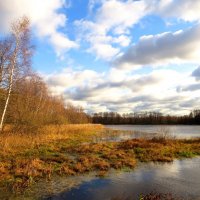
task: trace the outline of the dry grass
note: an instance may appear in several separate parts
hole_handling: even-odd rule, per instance
[[[136,166],[137,161],[144,162],[150,161],[169,162],[176,158],[189,158],[200,154],[200,139],[192,140],[177,140],[162,138],[154,138],[150,140],[144,139],[134,139],[121,142],[91,143],[94,136],[98,136],[98,133],[103,131],[104,127],[100,125],[88,125],[47,126],[41,129],[39,134],[31,135],[20,135],[6,134],[0,136],[0,183],[6,187],[15,191],[22,191],[30,185],[34,181],[36,181],[41,178],[50,178],[53,174],[64,175],[72,175],[84,173],[91,171],[96,171],[98,176],[104,176],[110,168],[118,169],[132,169]]]
[[[23,151],[29,149],[33,149],[42,145],[48,144],[52,144],[61,140],[79,141],[90,140],[92,136],[93,136],[98,132],[104,129],[102,125],[82,124],[78,124],[76,125],[57,125],[45,126],[41,128],[37,134],[22,134],[14,133],[10,132],[10,127],[6,127],[6,130],[4,134],[0,135],[0,155],[15,155],[15,154]]]

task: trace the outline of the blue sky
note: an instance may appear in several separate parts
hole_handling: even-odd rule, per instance
[[[200,101],[200,84],[199,80],[200,72],[199,64],[200,58],[200,24],[200,1],[196,0],[75,0],[9,0],[5,1],[0,0],[0,24],[5,27],[13,20],[27,14],[32,24],[33,42],[36,46],[36,51],[33,60],[33,68],[43,76],[53,95],[62,95],[66,102],[81,106],[88,112],[113,111],[122,112],[155,111],[162,112],[166,114],[187,114],[190,110],[198,108]]]

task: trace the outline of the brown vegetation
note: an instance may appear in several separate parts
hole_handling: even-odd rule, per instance
[[[10,131],[14,129],[10,126],[6,126],[5,129],[4,133],[0,135],[0,159],[3,157],[11,156],[15,156],[17,154],[25,152],[27,150],[32,150],[40,148],[43,145],[47,145],[51,147],[52,144],[52,146],[62,141],[66,142],[66,144],[76,144],[84,142],[91,142],[92,138],[98,133],[98,131],[104,130],[102,125],[82,124],[69,124],[67,125],[50,125],[44,126],[39,129],[37,133],[33,134],[28,134],[14,133]]]
[[[1,37],[0,44],[0,132],[3,132],[4,124],[12,124],[12,132],[21,133],[37,133],[42,126],[46,125],[55,124],[53,125],[88,123],[90,120],[81,107],[76,107],[70,104],[65,105],[63,98],[59,96],[52,95],[43,79],[31,70],[31,60],[33,52],[33,47],[31,43],[31,39],[29,19],[27,17],[23,17],[13,23],[11,27],[11,34]]]
[[[161,138],[156,138],[148,140],[144,139],[134,139],[122,142],[92,143],[94,136],[98,137],[99,132],[103,132],[103,126],[99,125],[70,125],[68,126],[48,126],[41,129],[41,134],[31,135],[21,135],[13,134],[0,136],[0,182],[4,187],[11,188],[15,191],[22,191],[33,182],[46,177],[48,180],[53,174],[66,175],[66,176],[85,173],[91,171],[96,171],[98,176],[105,176],[106,172],[111,168],[118,169],[131,169],[135,167],[138,161],[143,162],[151,161],[158,162],[170,162],[177,158],[189,158],[200,154],[200,139],[188,140],[176,140]]]

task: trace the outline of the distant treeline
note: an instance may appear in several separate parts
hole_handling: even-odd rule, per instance
[[[200,110],[194,110],[188,115],[179,116],[165,115],[161,114],[163,113],[153,112],[145,112],[135,113],[121,114],[114,112],[104,112],[96,113],[92,115],[92,121],[93,123],[102,124],[128,124],[147,125],[167,124],[172,125],[178,124],[189,125],[196,125],[200,124]]]

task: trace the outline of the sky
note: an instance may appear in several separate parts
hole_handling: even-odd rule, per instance
[[[25,15],[29,17],[31,24],[33,43],[37,47],[33,59],[33,67],[44,79],[53,95],[62,95],[66,103],[72,103],[77,106],[81,106],[89,113],[109,111],[123,113],[149,111],[161,112],[165,114],[188,114],[191,110],[199,108],[200,100],[200,0],[194,0],[41,0],[0,0],[0,18],[1,34],[9,32],[9,25],[13,20]]]

